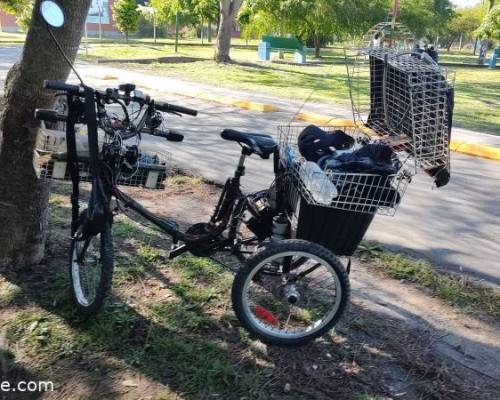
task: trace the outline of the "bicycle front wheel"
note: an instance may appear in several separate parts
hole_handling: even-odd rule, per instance
[[[341,316],[348,302],[350,291],[348,276],[341,262],[332,252],[320,245],[302,240],[284,240],[269,245],[264,249],[248,259],[245,266],[238,271],[233,284],[232,297],[234,310],[242,326],[258,339],[268,344],[283,346],[301,346],[328,332]]]
[[[97,313],[103,305],[106,296],[110,290],[112,282],[113,268],[113,243],[111,226],[107,225],[103,232],[99,234],[83,240],[73,239],[71,244],[69,269],[70,275],[71,289],[74,302],[79,311],[86,315],[91,315]]]

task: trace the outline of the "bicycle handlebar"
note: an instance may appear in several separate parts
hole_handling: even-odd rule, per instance
[[[82,87],[78,85],[74,85],[66,84],[65,82],[54,80],[45,80],[43,84],[43,87],[50,90],[60,91],[64,91],[69,93],[70,94],[79,95],[83,95],[83,89]]]
[[[135,102],[141,104],[148,104],[146,105],[154,104],[155,109],[159,111],[185,114],[192,116],[197,116],[198,112],[196,110],[159,101],[155,103],[148,95],[142,94],[139,96],[132,96],[128,93],[125,95],[119,94],[116,89],[109,89],[104,92],[100,91],[95,91],[101,96],[112,101],[123,100],[127,102]],[[68,84],[62,81],[46,80],[44,82],[44,88],[57,91],[64,91],[70,94],[81,96],[84,96],[84,87],[80,85],[74,85]]]
[[[65,115],[61,114],[54,110],[44,109],[36,109],[35,112],[35,117],[37,120],[49,122],[65,122],[67,121],[67,117]]]
[[[198,112],[197,110],[192,109],[163,102],[158,102],[154,103],[155,108],[160,111],[167,112],[175,112],[192,116],[197,116]]]

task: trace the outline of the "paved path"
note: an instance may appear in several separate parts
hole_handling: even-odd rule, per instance
[[[500,242],[500,163],[456,153],[452,155],[452,182],[443,189],[433,190],[432,181],[423,174],[417,175],[395,217],[378,216],[369,231],[368,236],[393,248],[429,258],[438,266],[452,270],[460,270],[495,284],[500,284]],[[88,84],[103,88],[116,85],[117,81],[102,80],[106,74],[120,77],[120,82],[132,81],[157,98],[201,110],[198,118],[185,117],[181,118],[171,117],[171,126],[186,131],[186,140],[182,143],[167,143],[163,140],[151,138],[148,142],[170,152],[175,163],[185,169],[217,182],[222,182],[234,169],[239,152],[238,145],[224,141],[219,137],[220,128],[229,127],[276,134],[276,125],[286,124],[297,110],[281,99],[283,112],[275,113],[259,113],[208,103],[197,99],[170,94],[179,91],[183,84],[171,79],[150,76],[99,66],[82,64],[78,67]],[[255,158],[248,161],[248,173],[243,184],[247,190],[260,189],[272,181],[272,164]],[[19,49],[0,49],[0,81],[4,80],[7,69],[19,56]],[[199,91],[208,91],[209,87],[190,84],[185,87],[185,94],[190,95],[188,86]],[[485,141],[496,144],[499,138],[479,134]],[[346,116],[346,110],[332,110],[331,115]],[[212,93],[217,92],[218,88],[212,88]],[[261,96],[252,96],[256,101]],[[468,135],[477,135],[470,132],[464,132]]]

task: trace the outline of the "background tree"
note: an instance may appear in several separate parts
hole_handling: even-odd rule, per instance
[[[132,33],[137,32],[139,25],[140,12],[137,9],[137,5],[136,0],[117,0],[113,5],[113,15],[116,27],[125,35],[127,44],[128,44],[129,40],[129,34]]]
[[[31,16],[33,8],[34,0],[0,0],[0,9],[5,11],[16,16],[16,21],[22,30],[26,31],[29,27],[31,20]]]
[[[469,39],[474,36],[474,32],[480,25],[487,11],[486,7],[482,4],[479,4],[473,7],[462,8],[457,10],[454,16],[449,22],[445,36],[445,45],[449,51],[451,47],[456,40],[460,40],[460,48],[464,39]]]
[[[157,28],[158,10],[149,3],[147,2],[143,5],[138,5],[137,9],[138,11],[142,16],[145,20],[153,25],[153,33],[154,43],[158,42],[157,41]],[[140,23],[138,23],[138,26],[140,26]]]
[[[192,0],[191,5],[193,9],[194,14],[198,17],[203,30],[203,22],[206,21],[208,22],[208,38],[211,42],[212,34],[212,26],[213,22],[218,20],[220,10],[219,9],[219,0],[203,0],[195,1],[197,0]]]
[[[492,7],[475,33],[480,39],[486,39],[494,41],[500,41],[500,5]]]
[[[322,0],[247,0],[239,16],[239,21],[243,28],[244,35],[257,37],[267,33],[281,36],[294,35],[309,46],[314,47],[316,57],[320,56],[320,48],[330,41],[334,35],[340,40],[362,35],[373,25],[385,18],[389,10],[389,0],[356,0],[344,1]]]
[[[421,39],[425,38],[430,40],[434,40],[439,36],[445,34],[448,23],[454,15],[454,7],[450,0],[402,0],[398,17],[399,20],[407,25],[416,37],[417,39]]]
[[[31,27],[28,32],[20,61],[13,66],[8,73],[5,85],[5,95],[0,101],[0,266],[16,267],[40,263],[44,255],[48,209],[48,191],[47,182],[37,177],[34,165],[34,152],[39,123],[34,118],[34,109],[51,107],[54,99],[54,95],[42,88],[44,79],[67,79],[70,69],[54,45],[38,12],[41,0],[36,0],[34,8]],[[85,21],[91,0],[58,0],[59,4],[65,8],[66,23],[64,27],[53,31],[70,59],[74,60],[79,46]]]
[[[215,54],[214,58],[216,62],[231,62],[230,55],[231,37],[237,14],[242,6],[243,0],[220,0],[220,12],[218,33],[215,48]]]

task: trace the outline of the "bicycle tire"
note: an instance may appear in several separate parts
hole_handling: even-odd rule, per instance
[[[85,316],[91,316],[97,314],[102,307],[107,296],[111,289],[114,266],[114,253],[112,231],[111,225],[107,224],[105,229],[100,235],[100,244],[99,252],[101,267],[99,277],[99,283],[94,298],[89,301],[82,301],[81,285],[80,281],[81,277],[76,275],[77,271],[74,264],[75,248],[79,242],[75,239],[72,239],[70,248],[69,261],[69,270],[70,284],[73,301],[76,307],[81,314]]]
[[[350,286],[348,274],[339,259],[332,252],[321,245],[303,240],[294,240],[285,240],[270,244],[254,255],[247,259],[246,263],[237,273],[234,280],[231,294],[234,311],[240,323],[254,338],[258,339],[267,344],[285,347],[296,347],[305,345],[328,332],[337,322],[344,312],[349,300],[350,294]],[[300,337],[294,338],[284,338],[270,334],[262,329],[253,322],[244,305],[244,291],[247,284],[247,280],[254,275],[254,269],[260,268],[261,263],[268,259],[281,253],[291,253],[289,252],[308,253],[323,260],[329,264],[336,275],[341,288],[340,302],[337,309],[330,319],[318,330]]]

